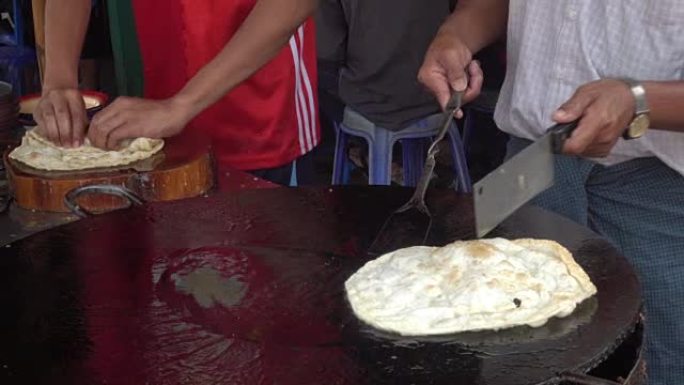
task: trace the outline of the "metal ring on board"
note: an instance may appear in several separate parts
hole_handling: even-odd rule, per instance
[[[127,208],[136,205],[141,205],[145,202],[141,197],[126,187],[118,185],[89,185],[78,187],[70,191],[65,195],[64,202],[67,208],[74,214],[82,218],[97,215],[79,206],[77,202],[78,197],[88,194],[101,194],[117,196],[126,199],[128,203]]]

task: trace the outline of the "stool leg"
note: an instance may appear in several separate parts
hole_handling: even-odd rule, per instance
[[[424,166],[425,156],[425,140],[421,138],[414,139],[401,139],[403,162],[404,182],[404,186],[416,187]]]
[[[389,130],[379,129],[375,131],[375,137],[368,142],[369,148],[369,185],[391,185],[391,180],[392,149],[394,141],[390,140],[390,134]]]
[[[335,148],[333,169],[332,182],[333,185],[340,185],[348,183],[348,172],[349,168],[348,166],[349,160],[346,151],[348,136],[339,127],[338,123],[334,123],[334,127],[336,132],[336,143]]]
[[[296,160],[292,162],[292,166],[290,179],[289,186],[292,187],[297,187],[298,185],[297,172],[297,164]]]
[[[457,177],[457,184],[459,192],[468,193],[472,192],[472,184],[468,169],[467,163],[465,155],[465,151],[456,122],[455,121],[450,125],[449,130],[450,141],[454,165],[454,170]]]

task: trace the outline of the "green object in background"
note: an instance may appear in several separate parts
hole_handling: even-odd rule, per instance
[[[136,30],[135,21],[131,0],[106,0],[109,19],[109,23],[114,64],[117,81],[118,95],[142,97],[144,89],[142,63]]]

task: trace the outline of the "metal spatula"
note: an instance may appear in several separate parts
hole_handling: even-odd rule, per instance
[[[423,172],[412,196],[409,201],[390,215],[383,225],[369,249],[368,253],[378,255],[409,246],[423,245],[430,230],[432,219],[430,212],[425,203],[426,192],[432,178],[436,161],[435,156],[439,151],[438,144],[445,136],[451,123],[455,113],[461,107],[463,92],[455,92],[452,96],[446,107],[440,130],[428,150]]]

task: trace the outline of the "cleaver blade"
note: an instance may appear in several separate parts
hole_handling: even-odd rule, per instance
[[[578,122],[574,121],[570,123],[557,125],[551,128],[540,138],[505,162],[473,185],[473,193],[476,237],[481,238],[486,235],[517,210],[536,196],[553,185],[554,181],[554,154],[560,154],[564,143],[577,126]]]

